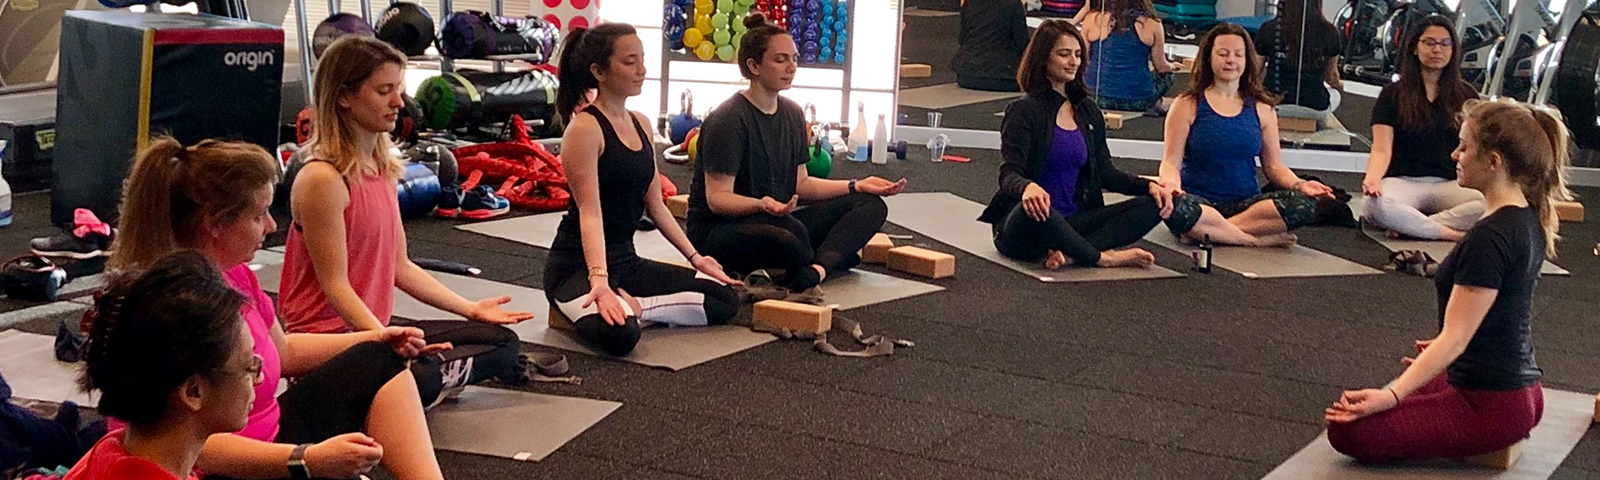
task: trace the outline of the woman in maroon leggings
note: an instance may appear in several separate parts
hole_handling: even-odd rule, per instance
[[[1420,354],[1404,360],[1408,367],[1388,388],[1346,391],[1325,411],[1329,440],[1335,449],[1364,463],[1464,457],[1501,450],[1527,437],[1543,415],[1542,372],[1535,363],[1530,330],[1532,298],[1544,259],[1553,257],[1558,225],[1553,203],[1570,198],[1563,176],[1568,162],[1568,133],[1559,115],[1545,108],[1511,101],[1468,103],[1459,146],[1451,155],[1457,164],[1458,183],[1486,195],[1488,214],[1468,232],[1441,264],[1435,279],[1441,327],[1437,337],[1415,342]]]

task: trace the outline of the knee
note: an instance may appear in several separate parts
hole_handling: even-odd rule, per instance
[[[1154,198],[1149,196],[1141,196],[1128,201],[1132,206],[1126,211],[1130,218],[1143,222],[1149,221],[1151,224],[1159,222],[1160,208]]]
[[[872,218],[878,219],[880,223],[886,220],[888,212],[887,204],[881,196],[865,193],[856,193],[850,195],[853,207],[853,210],[864,213]]]
[[[578,320],[575,325],[581,336],[602,350],[606,354],[619,357],[628,355],[636,347],[641,335],[641,330],[637,317],[628,317],[624,324],[615,326],[608,324],[599,314],[593,314]]]
[[[1317,200],[1297,192],[1275,199],[1274,204],[1277,212],[1288,229],[1293,229],[1310,224],[1315,220],[1317,208],[1316,206]]]
[[[1172,234],[1176,236],[1181,236],[1193,229],[1200,219],[1202,209],[1202,205],[1198,198],[1192,195],[1180,195],[1174,197],[1172,201],[1173,205],[1171,213],[1164,221]]]
[[[1375,464],[1386,463],[1392,459],[1388,456],[1383,454],[1371,435],[1362,433],[1361,423],[1357,421],[1348,423],[1329,423],[1327,427],[1327,437],[1330,444],[1337,452],[1350,457],[1364,464]]]

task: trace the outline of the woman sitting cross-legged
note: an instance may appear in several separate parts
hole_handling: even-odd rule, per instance
[[[1335,449],[1364,463],[1467,457],[1502,450],[1526,438],[1543,416],[1542,372],[1535,362],[1531,331],[1534,294],[1544,259],[1553,258],[1559,225],[1553,203],[1569,199],[1564,177],[1568,159],[1568,133],[1558,112],[1513,101],[1475,102],[1469,103],[1454,156],[1461,185],[1484,193],[1490,213],[1470,229],[1442,262],[1434,279],[1440,328],[1436,337],[1416,342],[1417,358],[1405,358],[1406,369],[1388,388],[1347,391],[1325,411],[1329,441]]]
[[[1148,267],[1155,257],[1141,248],[1126,248],[1156,226],[1171,210],[1172,192],[1160,184],[1120,171],[1112,164],[1106,141],[1104,119],[1079,74],[1087,48],[1080,32],[1064,20],[1044,21],[1033,37],[1018,73],[1018,82],[1028,91],[1026,96],[1008,105],[1002,127],[1002,154],[1005,161],[1000,170],[1000,188],[979,220],[993,225],[996,249],[1008,257],[1029,261],[1043,260],[1045,267],[1055,269],[1068,264],[1104,267]],[[1108,206],[1104,203],[1102,189],[1140,197]]]
[[[266,236],[278,228],[269,210],[279,170],[274,158],[260,147],[240,142],[205,141],[187,148],[172,138],[157,138],[135,160],[123,193],[121,229],[109,267],[119,273],[155,269],[163,258],[180,249],[193,249],[209,261],[204,264],[245,299],[228,320],[243,316],[255,355],[264,361],[246,425],[208,438],[198,459],[199,468],[213,477],[252,479],[298,478],[302,473],[321,478],[352,478],[380,462],[399,480],[441,479],[419,397],[417,379],[406,369],[410,360],[446,347],[425,345],[421,329],[393,326],[370,331],[320,334],[305,333],[285,334],[270,297],[262,289],[249,264]],[[276,395],[287,378],[295,381],[280,395]]]
[[[1332,197],[1333,190],[1320,182],[1301,179],[1282,162],[1277,118],[1272,106],[1273,97],[1262,87],[1260,69],[1248,32],[1238,25],[1223,23],[1209,31],[1202,40],[1196,62],[1194,82],[1189,91],[1179,96],[1165,124],[1165,148],[1160,169],[1160,180],[1181,192],[1166,223],[1174,235],[1232,245],[1261,246],[1294,244],[1296,237],[1286,232],[1310,223],[1315,217],[1315,197]],[[1256,179],[1256,158],[1266,178],[1278,190],[1262,194]]]

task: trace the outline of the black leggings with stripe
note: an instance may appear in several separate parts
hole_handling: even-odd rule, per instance
[[[631,352],[640,340],[641,322],[664,323],[676,326],[724,325],[737,314],[740,302],[737,294],[729,287],[699,275],[695,270],[686,267],[647,260],[636,257],[608,260],[609,283],[613,289],[621,290],[638,299],[642,311],[629,316],[623,325],[615,326],[606,323],[595,304],[584,309],[585,298],[591,289],[584,261],[562,258],[552,255],[546,273],[543,286],[551,304],[574,322],[580,337],[610,355],[623,356]]]

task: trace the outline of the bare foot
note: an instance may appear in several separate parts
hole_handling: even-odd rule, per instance
[[[1439,239],[1445,241],[1456,242],[1465,236],[1465,232],[1448,227],[1441,226]]]
[[[637,298],[629,294],[625,290],[617,289],[618,295],[632,310],[634,316],[639,316],[642,312],[642,307]]]
[[[1394,230],[1390,229],[1385,231],[1385,236],[1390,239],[1399,239],[1402,235],[1398,232]]]
[[[1285,232],[1276,234],[1258,236],[1255,244],[1250,246],[1263,247],[1279,247],[1288,248],[1293,246],[1298,242],[1298,237],[1294,234]]]
[[[1122,250],[1109,250],[1102,252],[1097,266],[1108,268],[1119,267],[1128,267],[1147,268],[1154,264],[1154,255],[1147,251],[1139,248],[1131,248]]]
[[[1049,250],[1044,261],[1044,268],[1051,270],[1057,270],[1067,265],[1067,260],[1062,252],[1055,250]]]

